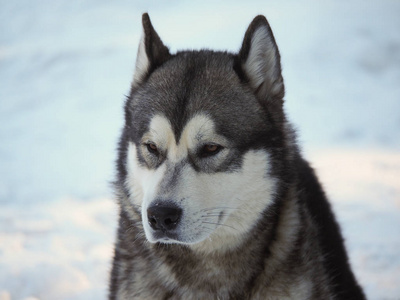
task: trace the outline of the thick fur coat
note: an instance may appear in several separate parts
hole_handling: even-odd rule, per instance
[[[143,35],[139,47],[135,73],[131,92],[125,104],[125,123],[119,144],[118,173],[115,188],[120,207],[119,222],[110,286],[109,299],[328,299],[361,300],[365,297],[350,268],[341,233],[326,197],[312,169],[301,156],[293,131],[285,116],[283,107],[284,89],[279,53],[273,34],[265,17],[257,16],[250,25],[245,35],[241,49],[237,54],[205,50],[180,52],[171,54],[154,29],[147,14],[143,14]]]

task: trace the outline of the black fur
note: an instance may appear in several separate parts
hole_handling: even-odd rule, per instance
[[[300,201],[305,204],[308,210],[309,210],[318,229],[318,239],[323,252],[327,254],[324,263],[325,268],[329,275],[337,299],[347,299],[351,300],[364,299],[364,296],[350,268],[346,252],[342,235],[341,236],[339,226],[335,219],[330,205],[312,169],[307,162],[300,158],[296,162],[298,174],[299,185],[302,189],[300,196]]]

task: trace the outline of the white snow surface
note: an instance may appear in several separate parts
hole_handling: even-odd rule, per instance
[[[148,11],[158,33],[171,50],[207,48],[234,51],[239,49],[245,31],[252,18],[258,14],[266,15],[272,27],[281,52],[286,88],[286,110],[299,132],[303,153],[316,169],[331,201],[343,231],[353,268],[369,299],[400,299],[400,0],[300,1],[136,1],[0,0],[0,300],[21,299],[106,299],[117,220],[117,209],[109,182],[113,180],[118,136],[123,123],[122,105],[132,79],[136,52],[141,32],[141,13]]]

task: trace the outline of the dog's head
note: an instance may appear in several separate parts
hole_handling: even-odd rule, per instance
[[[284,90],[279,53],[271,30],[265,17],[257,16],[247,30],[240,52],[236,55],[224,52],[203,51],[185,51],[172,55],[156,33],[147,14],[143,14],[143,33],[139,48],[131,94],[126,103],[125,110],[126,122],[120,147],[119,178],[127,193],[125,204],[140,215],[146,237],[150,242],[179,243],[193,246],[215,242],[221,245],[227,245],[235,242],[254,225],[265,210],[273,201],[282,169],[281,158],[286,143],[285,124],[282,109]]]

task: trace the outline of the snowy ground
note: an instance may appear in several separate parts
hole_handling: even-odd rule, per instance
[[[208,0],[199,2],[135,1],[59,1],[0,0],[0,299],[105,299],[116,223],[116,209],[108,182],[112,180],[116,141],[122,124],[122,102],[130,84],[141,27],[140,14],[148,11],[159,34],[172,51],[183,48],[205,48],[237,50],[248,24],[257,13],[265,14],[270,22],[281,50],[287,91],[286,104],[288,114],[298,128],[305,155],[317,170],[342,224],[354,270],[370,299],[400,299],[400,116],[400,2],[395,0],[352,1],[247,1],[245,5],[240,1],[220,2]]]

